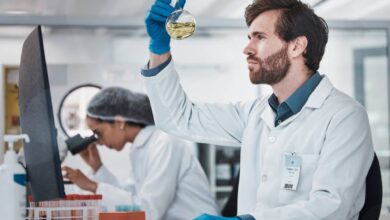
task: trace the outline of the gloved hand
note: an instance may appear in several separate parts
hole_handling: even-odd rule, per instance
[[[170,37],[167,32],[165,28],[165,24],[168,16],[175,10],[179,8],[183,8],[185,4],[186,0],[178,0],[173,8],[170,4],[171,0],[157,0],[152,6],[150,10],[148,11],[145,19],[145,23],[147,32],[150,37],[149,50],[153,53],[160,55],[166,53],[170,51]]]
[[[240,220],[240,218],[236,217],[225,217],[215,216],[207,214],[201,214],[203,215],[199,216],[193,220]]]

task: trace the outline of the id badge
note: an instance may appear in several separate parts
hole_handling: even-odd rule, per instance
[[[285,153],[284,156],[283,165],[282,188],[288,190],[296,190],[299,180],[300,175],[301,159],[302,158],[295,154],[297,153]]]

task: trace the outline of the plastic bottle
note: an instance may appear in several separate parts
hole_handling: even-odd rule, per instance
[[[25,134],[21,135],[4,135],[4,141],[8,143],[8,150],[4,157],[4,163],[0,167],[0,213],[1,219],[20,220],[25,219],[26,207],[26,174],[25,170],[22,165],[18,163],[17,159],[17,155],[13,148],[14,142],[20,139],[23,139],[27,142],[29,142],[29,137]]]

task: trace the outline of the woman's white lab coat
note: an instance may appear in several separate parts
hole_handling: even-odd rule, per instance
[[[100,168],[93,178],[99,182],[96,194],[102,194],[105,200],[111,203],[133,204],[133,202],[138,202],[141,207],[146,213],[146,219],[151,220],[177,220],[192,219],[204,213],[218,213],[216,204],[210,193],[209,186],[205,175],[196,156],[192,154],[188,143],[156,129],[152,126],[148,126],[141,130],[130,149],[130,160],[132,167],[132,175],[135,181],[135,191],[134,195],[127,191],[118,187],[119,183],[111,173],[104,167]]]
[[[152,77],[145,77],[146,86],[151,103],[157,127],[171,133],[198,142],[205,142],[228,146],[241,145],[241,168],[238,198],[238,214],[250,214],[258,220],[275,220],[279,219],[290,220],[326,219],[333,220],[358,220],[358,214],[363,205],[365,196],[365,179],[373,158],[373,147],[368,119],[365,109],[351,98],[334,88],[327,77],[323,78],[300,112],[289,118],[276,127],[274,125],[275,115],[268,103],[268,97],[259,98],[254,101],[234,104],[228,103],[222,104],[192,103],[182,90],[178,77],[172,62],[157,75]],[[287,190],[282,187],[285,182],[282,178],[284,169],[283,158],[285,153],[294,153],[302,159],[297,190]]]

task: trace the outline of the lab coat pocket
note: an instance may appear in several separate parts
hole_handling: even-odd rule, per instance
[[[319,157],[319,155],[304,154],[298,155],[301,159],[301,163],[298,184],[296,190],[283,189],[284,181],[282,178],[279,187],[278,202],[282,205],[286,205],[295,202],[309,199],[309,194],[311,190],[314,173],[316,169]]]

